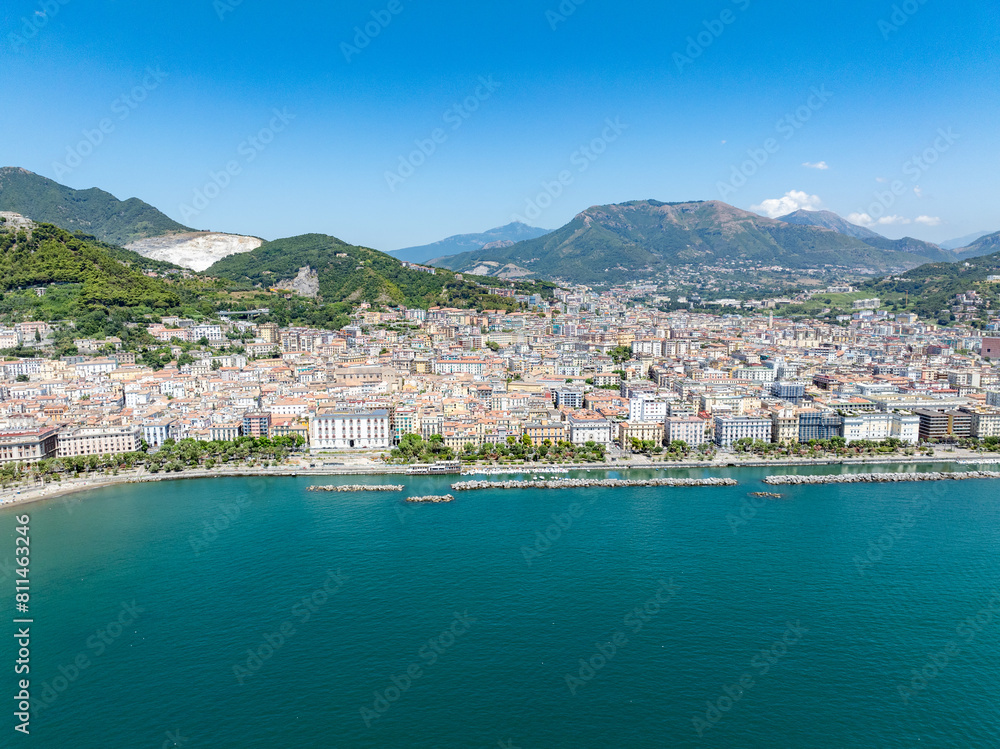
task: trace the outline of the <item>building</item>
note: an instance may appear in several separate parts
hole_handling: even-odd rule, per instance
[[[523,434],[527,435],[534,446],[542,445],[548,439],[554,444],[565,440],[565,425],[560,422],[530,422],[525,424],[523,428]]]
[[[865,440],[872,441],[882,441],[892,436],[893,414],[882,412],[852,412],[842,415],[841,436],[849,443]]]
[[[729,448],[740,439],[749,439],[770,442],[772,430],[772,421],[769,417],[729,416],[720,414],[715,416],[715,442],[719,447]]]
[[[30,463],[55,457],[57,452],[57,428],[46,427],[32,430],[18,430],[0,431],[0,463],[6,463],[17,462]]]
[[[972,414],[966,411],[956,410],[941,410],[919,409],[914,412],[919,418],[919,438],[923,441],[942,441],[947,442],[970,437],[972,432]]]
[[[828,440],[841,435],[842,420],[839,414],[831,411],[823,411],[805,408],[799,410],[799,435],[798,442],[807,443],[811,440]]]
[[[982,339],[981,355],[987,359],[1000,359],[1000,338],[994,337],[988,337]]]
[[[248,411],[244,413],[242,423],[242,432],[244,436],[251,436],[256,438],[269,437],[271,434],[271,423],[272,417],[270,412],[262,411]]]
[[[142,426],[142,436],[144,441],[150,446],[154,448],[158,447],[163,444],[166,440],[176,438],[177,424],[176,420],[168,419],[145,422]]]
[[[771,416],[772,429],[771,434],[771,441],[776,444],[786,444],[797,443],[799,440],[799,429],[800,429],[798,413],[793,409],[787,408],[772,411]]]
[[[581,389],[571,388],[560,388],[553,391],[553,401],[556,407],[565,408],[569,408],[574,410],[583,408],[584,404],[584,394]]]
[[[961,411],[969,413],[972,419],[971,430],[971,436],[979,439],[983,439],[989,437],[1000,437],[1000,411],[992,409],[982,408],[962,408]]]
[[[805,384],[792,382],[781,381],[777,381],[771,384],[771,394],[780,399],[796,404],[800,403],[805,398]]]
[[[989,391],[986,395],[986,405],[993,407],[1000,407],[1000,391]]]
[[[666,445],[676,441],[681,441],[692,447],[699,447],[707,443],[708,421],[694,416],[672,416],[666,418],[664,422],[664,436]]]
[[[348,449],[387,449],[390,445],[392,434],[390,430],[388,410],[382,409],[370,411],[350,412],[324,408],[320,408],[310,424],[310,445],[313,450]]]
[[[660,421],[654,422],[638,422],[627,421],[618,423],[618,444],[623,449],[629,449],[633,439],[645,442],[653,442],[657,445],[662,445],[664,437],[664,422]]]
[[[71,427],[60,432],[57,439],[57,457],[64,457],[129,453],[139,451],[141,444],[141,435],[139,427]]]
[[[569,414],[566,421],[569,427],[569,441],[577,445],[581,445],[591,441],[609,447],[612,443],[612,427],[609,421],[600,417],[583,415]]]
[[[897,411],[892,413],[891,437],[898,439],[907,444],[917,444],[919,440],[919,418],[915,413]]]
[[[241,434],[241,423],[229,423],[212,425],[209,431],[210,440],[215,441],[235,441]]]
[[[657,422],[662,423],[666,417],[668,408],[667,402],[663,399],[659,398],[651,398],[640,395],[629,400],[629,421],[634,422]]]

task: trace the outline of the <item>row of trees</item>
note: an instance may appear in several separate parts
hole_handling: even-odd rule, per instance
[[[285,462],[291,454],[301,449],[306,440],[300,435],[266,438],[241,437],[231,441],[168,440],[155,452],[150,451],[145,443],[140,451],[129,453],[52,458],[30,463],[6,463],[0,467],[0,484],[4,487],[29,480],[38,482],[61,481],[64,476],[76,477],[97,472],[116,475],[123,470],[143,468],[151,472],[173,472],[198,468],[211,469],[218,466],[236,466],[279,465]]]
[[[472,443],[466,443],[459,457],[465,462],[510,463],[514,462],[537,463],[558,463],[603,462],[606,456],[604,445],[590,441],[580,445],[562,440],[554,441],[547,439],[536,446],[528,435],[516,436],[510,435],[501,443],[484,443],[478,447]]]

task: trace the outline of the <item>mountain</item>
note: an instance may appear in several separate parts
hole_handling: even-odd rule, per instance
[[[961,259],[966,259],[975,258],[994,253],[1000,250],[1000,232],[983,236],[967,246],[957,250],[957,256]]]
[[[54,224],[71,232],[81,231],[109,243],[124,245],[134,240],[177,232],[193,231],[171,219],[150,205],[136,198],[121,201],[100,189],[75,190],[24,169],[13,167],[0,168],[0,210],[18,213],[38,222]]]
[[[54,225],[28,221],[15,214],[5,213],[0,216],[0,289],[7,291],[38,286],[80,284],[79,291],[72,298],[86,309],[93,310],[122,307],[170,308],[180,303],[177,295],[163,280],[146,276],[141,270],[149,261],[134,253],[74,235]]]
[[[911,268],[934,258],[877,247],[822,227],[797,225],[763,217],[718,201],[671,203],[647,200],[591,208],[577,215],[570,223],[543,237],[520,242],[508,248],[469,252],[436,260],[436,266],[479,274],[506,275],[521,273],[578,283],[601,284],[649,279],[680,265],[697,265],[720,261],[749,261],[758,266],[779,265],[792,268],[809,268],[831,265],[867,271]]]
[[[501,241],[517,242],[536,238],[547,234],[548,230],[529,226],[520,222],[514,222],[505,226],[492,229],[484,233],[456,235],[428,245],[405,248],[389,252],[389,254],[402,260],[417,263],[424,263],[436,258],[482,249],[485,245]]]
[[[237,282],[273,288],[308,288],[310,296],[317,294],[323,301],[334,303],[404,304],[408,306],[425,308],[432,305],[448,305],[467,308],[512,309],[519,307],[515,300],[489,294],[486,288],[446,270],[436,269],[432,272],[409,268],[396,258],[372,249],[349,245],[334,237],[320,234],[308,234],[268,242],[249,252],[224,258],[211,266],[204,274]],[[524,292],[551,295],[551,286],[535,284],[522,286]]]
[[[852,223],[830,211],[815,211],[799,210],[777,219],[791,224],[820,227],[831,230],[843,235],[862,240],[867,244],[880,249],[919,255],[934,261],[948,262],[957,258],[951,253],[942,251],[940,246],[910,237],[894,240],[885,237],[869,229]]]
[[[194,270],[204,270],[219,259],[238,252],[245,252],[260,246],[264,240],[253,237],[207,232],[196,232],[171,219],[152,206],[136,198],[123,201],[100,189],[76,190],[21,168],[0,167],[0,211],[12,211],[39,222],[50,223],[70,231],[91,235],[101,241],[126,247],[146,257],[164,261]]]
[[[942,310],[949,310],[956,295],[970,290],[979,292],[985,299],[996,301],[997,283],[988,281],[988,277],[1000,275],[1000,251],[989,255],[978,256],[965,261],[926,264],[897,276],[874,280],[865,285],[865,289],[875,296],[891,293],[905,293],[919,315],[927,319],[936,319]],[[991,236],[1000,238],[1000,234]]]
[[[943,249],[952,250],[957,250],[968,247],[979,239],[992,233],[988,231],[981,231],[962,237],[939,243]]]
[[[843,235],[865,240],[873,239],[877,240],[886,238],[870,229],[851,223],[837,214],[830,211],[818,211],[799,210],[781,217],[777,219],[790,224],[816,226],[831,230]]]

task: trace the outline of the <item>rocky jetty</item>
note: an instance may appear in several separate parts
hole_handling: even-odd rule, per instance
[[[779,499],[783,497],[783,495],[779,493],[767,492],[751,492],[750,496],[765,498],[770,498]]]
[[[1000,472],[992,471],[970,471],[964,472],[889,473],[838,474],[830,475],[777,475],[765,477],[764,483],[771,485],[806,485],[829,484],[880,483],[937,481],[982,479],[1000,479]]]
[[[384,492],[398,492],[403,491],[404,485],[329,485],[315,486],[316,485],[307,487],[307,491],[349,492],[365,492],[369,491]]]
[[[455,497],[450,494],[445,495],[434,495],[410,497],[406,498],[405,502],[418,503],[445,503],[454,501]]]
[[[692,479],[670,478],[656,478],[652,479],[571,479],[537,480],[483,481],[463,481],[450,485],[454,491],[464,491],[490,489],[530,489],[534,488],[549,489],[617,488],[656,487],[710,487],[737,486],[737,480],[726,478],[704,478]]]

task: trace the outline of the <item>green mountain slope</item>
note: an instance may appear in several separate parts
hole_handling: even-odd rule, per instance
[[[892,240],[866,228],[852,223],[830,211],[815,211],[799,210],[778,218],[779,221],[799,225],[814,226],[828,229],[843,235],[859,239],[870,245],[879,249],[915,254],[935,261],[946,262],[954,261],[957,257],[954,253],[945,251],[937,245],[910,237],[905,237],[898,240]]]
[[[169,308],[179,304],[177,296],[164,281],[144,275],[139,269],[145,266],[147,260],[122,248],[109,248],[76,236],[50,224],[41,224],[28,228],[8,229],[5,224],[0,224],[0,290],[6,291],[48,284],[82,284],[78,303],[89,309],[132,307]]]
[[[320,298],[327,303],[344,303],[403,304],[407,306],[424,308],[435,305],[497,309],[513,309],[519,305],[511,299],[488,294],[487,289],[469,279],[458,279],[454,273],[440,269],[432,274],[404,267],[401,261],[379,251],[347,244],[334,237],[320,234],[309,234],[267,242],[253,251],[224,258],[205,271],[205,275],[268,287],[297,276],[300,268],[307,266],[318,272]],[[551,293],[551,287],[540,284],[519,284],[524,293]]]
[[[955,251],[960,259],[967,259],[979,257],[992,254],[1000,251],[1000,232],[998,232],[981,237],[970,245]]]
[[[100,189],[75,190],[21,168],[5,167],[0,169],[0,211],[9,211],[21,214],[37,222],[54,224],[72,232],[81,231],[109,243],[120,245],[139,239],[192,230],[171,219],[155,208],[136,198],[121,201]]]
[[[976,291],[988,299],[995,299],[1000,292],[1000,283],[986,281],[989,276],[1000,275],[1000,252],[989,255],[958,262],[926,264],[899,275],[872,281],[864,287],[874,295],[890,293],[907,294],[911,305],[920,316],[931,319],[936,318],[940,311],[948,308],[956,295],[968,291]]]
[[[516,265],[540,276],[582,283],[612,283],[647,279],[674,266],[710,263],[714,261],[745,261],[760,265],[780,265],[792,268],[808,268],[831,265],[870,270],[910,268],[933,259],[920,255],[876,248],[861,240],[818,227],[795,225],[763,217],[717,201],[670,204],[651,200],[589,208],[554,233],[505,248],[475,251],[437,260],[436,265],[458,271],[490,272],[486,263]]]

